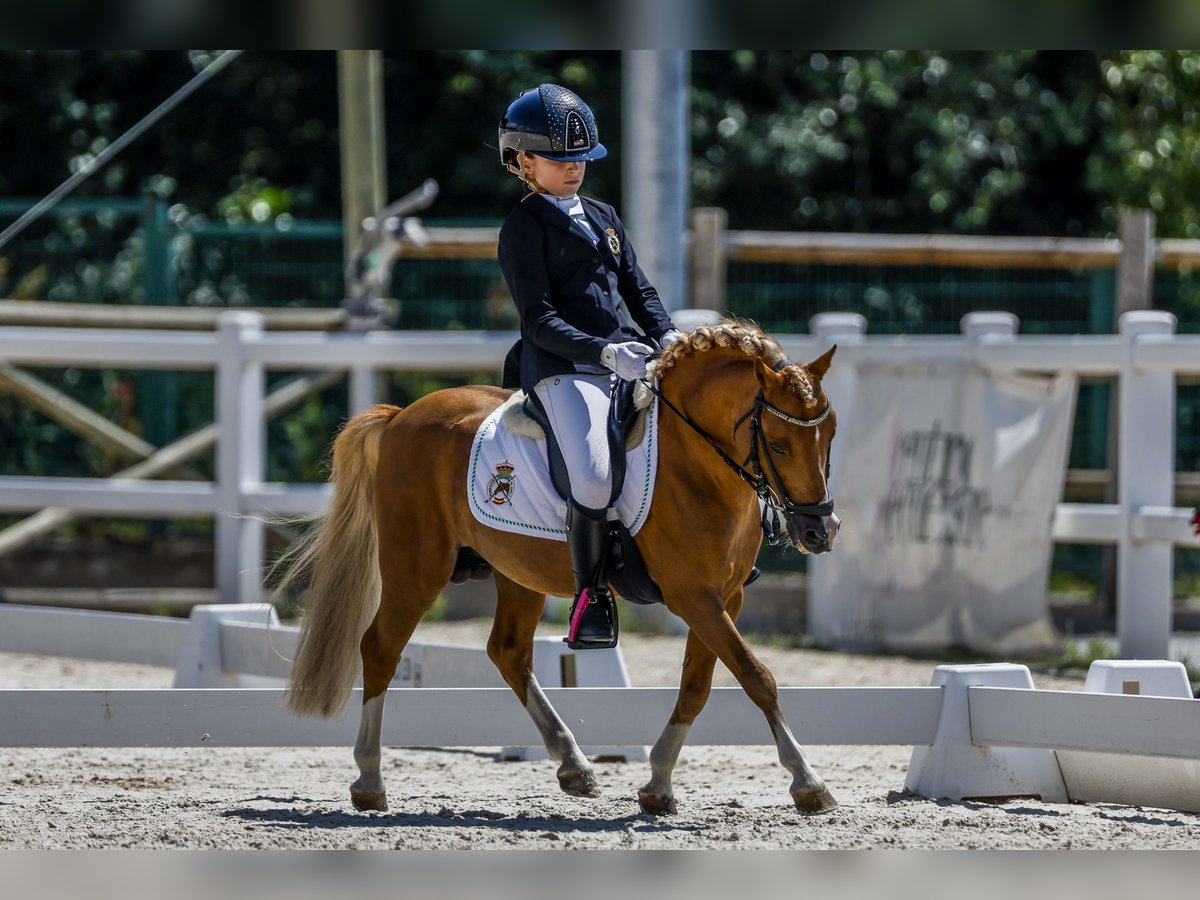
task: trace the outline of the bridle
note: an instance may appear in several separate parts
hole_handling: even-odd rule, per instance
[[[793,425],[815,427],[824,421],[833,409],[830,402],[817,417],[809,419],[796,417],[776,407],[765,399],[764,390],[760,388],[752,406],[735,424],[734,433],[749,419],[750,448],[747,458],[740,464],[726,453],[711,436],[693,422],[652,384],[649,378],[642,383],[675,414],[703,439],[736,474],[755,491],[763,505],[761,525],[766,539],[772,546],[780,545],[780,513],[797,533],[801,533],[799,516],[822,517],[832,515],[835,502],[828,496],[814,504],[798,504],[788,497],[774,460],[774,455],[762,429],[762,414],[766,411]],[[776,372],[796,363],[785,358],[771,367]],[[775,483],[773,488],[761,463],[763,458]],[[827,459],[825,475],[827,484],[831,468]]]

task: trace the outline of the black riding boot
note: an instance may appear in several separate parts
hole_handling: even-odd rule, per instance
[[[603,512],[598,518],[572,501],[567,508],[568,544],[575,580],[575,598],[569,618],[568,635],[564,640],[573,649],[604,649],[616,646],[618,629],[615,602],[604,576],[603,558],[606,548],[607,521]]]

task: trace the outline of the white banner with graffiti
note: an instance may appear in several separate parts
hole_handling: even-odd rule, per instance
[[[1057,638],[1046,605],[1052,518],[1061,494],[1069,449],[1076,387],[1074,376],[996,375],[965,364],[919,368],[865,367],[859,370],[850,420],[841,422],[836,440],[845,444],[835,497],[843,526],[834,551],[821,559],[822,623],[813,636],[834,645],[916,650],[959,646],[996,654],[1035,652],[1053,647]]]

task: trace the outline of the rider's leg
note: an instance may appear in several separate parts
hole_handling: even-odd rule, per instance
[[[573,501],[569,502],[567,518],[568,544],[575,581],[575,599],[571,609],[567,642],[573,649],[606,648],[615,646],[617,638],[617,623],[615,603],[603,572],[603,559],[606,548],[607,520],[604,511],[589,510]]]
[[[597,648],[615,646],[617,630],[615,605],[602,571],[606,529],[606,512],[612,489],[607,423],[612,383],[609,376],[576,374],[543,379],[535,388],[560,447],[570,479],[572,497],[568,507],[568,542],[576,584],[576,594],[570,618],[569,644],[574,648]]]

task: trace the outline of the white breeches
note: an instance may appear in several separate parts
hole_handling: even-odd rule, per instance
[[[607,432],[607,421],[614,375],[567,374],[543,379],[533,388],[546,413],[562,453],[570,479],[572,498],[576,503],[591,510],[600,511],[608,507],[612,486],[611,463]]]

